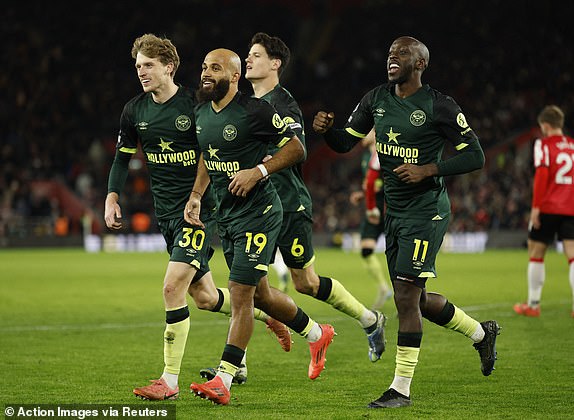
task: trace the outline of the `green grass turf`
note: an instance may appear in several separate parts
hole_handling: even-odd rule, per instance
[[[429,280],[428,291],[439,291],[477,320],[496,319],[503,328],[496,347],[500,357],[490,378],[481,376],[478,356],[468,338],[425,321],[421,353],[412,386],[413,407],[393,410],[371,410],[365,407],[388,387],[393,379],[397,321],[392,302],[384,308],[389,317],[387,351],[378,363],[368,362],[366,337],[356,321],[319,302],[290,290],[297,303],[316,321],[333,323],[338,334],[328,352],[326,369],[316,381],[307,379],[308,347],[303,338],[294,335],[293,351],[286,354],[258,321],[248,351],[249,378],[247,384],[233,387],[230,406],[215,406],[190,394],[189,383],[199,380],[198,369],[217,364],[224,346],[228,324],[226,316],[191,309],[191,328],[180,377],[180,397],[177,404],[177,418],[292,419],[424,418],[439,419],[479,419],[573,418],[574,414],[574,319],[570,317],[571,295],[564,256],[551,251],[546,259],[547,279],[543,295],[542,316],[538,320],[514,316],[511,304],[526,299],[526,250],[509,251],[489,251],[483,254],[441,254],[438,261],[439,279]],[[141,404],[152,407],[158,403],[138,401],[130,391],[161,375],[163,366],[162,341],[164,315],[161,292],[167,257],[164,253],[87,254],[80,250],[4,250],[0,251],[0,350],[1,392],[3,403],[38,404]],[[316,272],[339,279],[356,297],[368,306],[374,301],[376,288],[361,264],[360,255],[332,249],[317,249]],[[219,249],[211,264],[218,285],[226,285],[227,272]],[[277,283],[272,271],[271,283]]]

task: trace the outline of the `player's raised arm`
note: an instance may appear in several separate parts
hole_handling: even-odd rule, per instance
[[[328,146],[337,153],[348,153],[359,141],[361,139],[354,136],[344,129],[334,129],[333,126],[335,114],[332,112],[319,111],[315,116],[313,122],[313,128],[315,132],[322,134]]]
[[[332,127],[334,122],[335,114],[332,112],[319,111],[315,116],[313,122],[313,129],[318,133],[323,134],[327,131]]]

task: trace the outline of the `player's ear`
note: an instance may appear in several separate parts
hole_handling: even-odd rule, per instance
[[[280,59],[276,58],[271,60],[272,68],[274,70],[278,70],[280,67],[282,63]]]
[[[166,72],[172,76],[173,78],[174,72],[174,67],[175,67],[173,63],[171,62],[166,65]]]
[[[425,70],[427,66],[426,61],[425,59],[421,57],[421,58],[418,59],[417,62],[416,66],[418,70],[424,71]]]

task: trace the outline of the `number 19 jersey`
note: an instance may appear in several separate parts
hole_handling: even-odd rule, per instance
[[[249,97],[238,92],[226,107],[216,113],[210,102],[198,105],[195,110],[197,137],[212,184],[217,204],[217,219],[220,224],[235,222],[246,218],[256,218],[271,205],[281,207],[277,192],[272,183],[267,181],[259,182],[248,194],[245,198],[233,195],[228,188],[234,174],[243,169],[250,169],[261,163],[267,154],[270,143],[282,148],[295,134],[284,122],[270,104],[263,100]]]

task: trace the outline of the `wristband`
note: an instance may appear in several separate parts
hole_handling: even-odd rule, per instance
[[[192,189],[192,193],[196,193],[196,194],[200,195],[201,198],[202,196],[202,194],[197,191],[193,190]]]
[[[267,177],[269,175],[267,170],[265,166],[262,164],[258,164],[257,167],[259,169],[263,176],[263,178]]]

